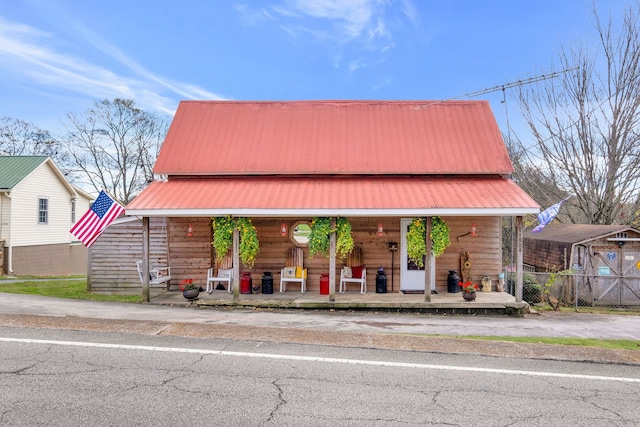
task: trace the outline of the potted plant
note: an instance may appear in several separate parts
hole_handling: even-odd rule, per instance
[[[478,285],[471,282],[472,281],[469,281],[465,282],[459,282],[460,286],[462,290],[462,294],[463,298],[467,301],[472,301],[476,299],[476,290],[478,289]]]
[[[183,294],[184,298],[185,298],[191,301],[197,299],[200,291],[200,287],[193,284],[193,279],[185,279],[180,282],[179,286]]]

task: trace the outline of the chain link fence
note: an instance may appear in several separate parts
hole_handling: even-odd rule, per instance
[[[533,305],[538,304],[549,304],[554,310],[563,307],[573,307],[577,311],[581,308],[593,308],[620,309],[640,312],[640,276],[618,276],[614,275],[598,276],[575,273],[559,273],[525,272],[523,279],[523,300]],[[506,291],[515,296],[515,276],[512,272],[508,277]]]

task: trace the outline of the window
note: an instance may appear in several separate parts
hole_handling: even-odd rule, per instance
[[[76,199],[72,199],[71,202],[71,222],[73,225],[76,221]]]
[[[47,224],[48,222],[48,199],[44,198],[39,198],[38,207],[39,205],[38,219],[38,223],[41,224]]]
[[[309,237],[311,233],[310,224],[307,222],[297,222],[291,229],[290,237],[293,242],[297,246],[308,246]]]

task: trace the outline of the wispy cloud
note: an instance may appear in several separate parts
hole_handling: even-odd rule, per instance
[[[223,99],[222,97],[190,84],[170,81],[150,72],[114,47],[87,32],[85,36],[99,52],[125,65],[132,73],[128,75],[120,74],[71,54],[62,51],[54,46],[62,44],[54,35],[23,24],[6,21],[0,18],[0,72],[8,78],[26,84],[44,86],[46,90],[58,92],[71,92],[93,100],[119,98],[134,99],[139,107],[167,114],[173,114],[176,103],[176,95],[181,99]]]
[[[412,26],[418,25],[416,9],[411,0],[280,0],[279,3],[269,6],[258,11],[244,5],[235,7],[241,15],[244,23],[248,25],[257,25],[274,22],[293,39],[311,38],[337,52],[330,55],[333,66],[337,68],[344,68],[339,59],[346,60],[346,68],[352,72],[366,66],[368,62],[380,62],[376,60],[367,61],[362,55],[367,52],[382,56],[395,46],[393,30],[390,20],[396,25],[399,19]],[[259,21],[255,16],[268,17]],[[357,51],[347,55],[345,53],[350,50]]]

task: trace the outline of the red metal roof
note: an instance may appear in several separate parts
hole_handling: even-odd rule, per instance
[[[511,174],[513,168],[488,101],[297,101],[283,102],[183,101],[178,108],[154,168],[154,173],[162,175],[258,175],[405,174]]]
[[[372,176],[334,177],[241,177],[177,179],[153,182],[127,206],[127,215],[158,216],[214,216],[218,215],[281,216],[304,214],[331,215],[392,215],[519,215],[538,212],[538,205],[512,181],[501,177],[441,178]]]

